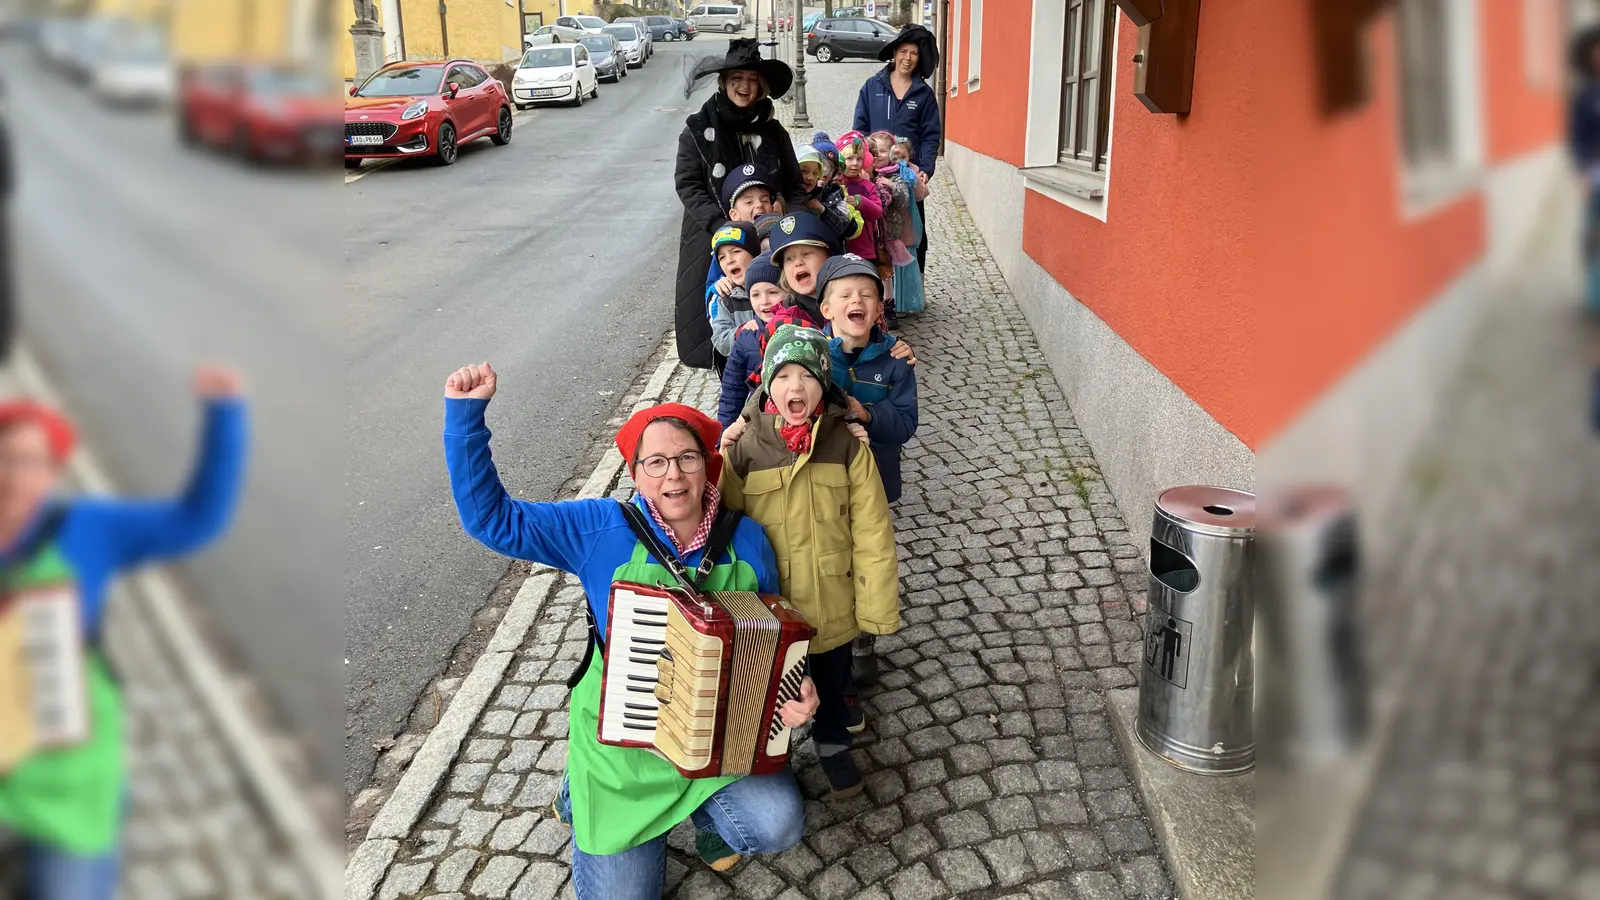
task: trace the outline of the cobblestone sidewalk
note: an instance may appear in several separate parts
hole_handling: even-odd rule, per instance
[[[693,855],[691,829],[682,825],[670,838],[668,897],[768,900],[931,900],[944,897],[1106,900],[1171,897],[1173,892],[1104,714],[1104,690],[1133,685],[1143,598],[1143,562],[1031,334],[952,184],[941,177],[928,204],[932,229],[927,314],[906,320],[904,335],[918,351],[921,426],[905,458],[906,492],[896,509],[905,629],[878,642],[886,665],[881,684],[863,697],[869,727],[854,752],[867,784],[864,794],[837,804],[808,799],[808,833],[802,845],[780,856],[748,860],[724,876],[709,871]],[[548,813],[566,755],[565,680],[586,648],[581,591],[570,578],[546,604],[438,794],[378,884],[380,900],[415,897],[539,900],[570,895],[568,831]],[[668,397],[713,411],[717,387],[705,373],[679,370],[669,382]],[[804,749],[794,761],[807,798],[820,797],[825,780]]]
[[[1438,432],[1419,456],[1409,493],[1400,504],[1403,536],[1386,561],[1395,575],[1365,613],[1377,637],[1373,670],[1387,677],[1387,690],[1404,699],[1334,895],[1339,900],[1446,898],[1600,900],[1600,707],[1594,699],[1600,663],[1600,440],[1587,425],[1597,329],[1580,323],[1576,265],[1568,253],[1519,283],[1516,294],[1490,309],[1438,419]],[[1578,245],[1560,234],[1551,242],[1562,249]]]

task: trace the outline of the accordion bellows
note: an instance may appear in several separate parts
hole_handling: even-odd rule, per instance
[[[773,773],[786,765],[791,734],[776,712],[784,703],[799,696],[810,641],[816,632],[782,597],[746,592],[714,592],[704,594],[619,581],[612,586],[603,655],[604,665],[598,736],[600,743],[651,749],[669,761],[687,778]]]

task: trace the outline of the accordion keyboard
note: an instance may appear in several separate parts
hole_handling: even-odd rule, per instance
[[[768,732],[765,751],[768,756],[779,756],[788,753],[792,730],[784,724],[777,712],[788,701],[798,699],[805,671],[809,641],[802,641],[790,645],[785,656],[780,683],[776,695],[771,725]]]
[[[624,698],[620,704],[610,699],[601,713],[600,736],[602,740],[651,743],[655,740],[659,714],[659,703],[654,692],[658,679],[657,658],[665,647],[670,601],[665,597],[618,590],[614,595],[608,631],[610,644],[605,671],[605,693],[608,698]]]

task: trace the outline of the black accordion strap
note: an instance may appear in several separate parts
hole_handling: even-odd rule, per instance
[[[730,544],[739,522],[743,517],[742,512],[725,507],[721,507],[709,533],[702,563],[691,574],[676,553],[669,549],[646,520],[645,515],[635,503],[618,501],[625,519],[636,536],[653,556],[671,573],[679,585],[698,593],[700,583],[708,576]],[[574,689],[586,672],[596,647],[603,649],[604,643],[591,608],[585,602],[585,611],[589,621],[590,642],[584,658],[567,681],[568,690]]]

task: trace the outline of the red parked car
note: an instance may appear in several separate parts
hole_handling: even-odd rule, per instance
[[[331,163],[338,156],[336,139],[339,107],[324,76],[277,66],[222,63],[189,68],[182,73],[178,95],[178,121],[181,140],[188,144],[209,146],[238,153],[252,159]]]
[[[486,135],[497,145],[508,144],[512,133],[511,104],[503,85],[475,63],[463,60],[437,62],[396,62],[382,67],[358,87],[353,87],[345,104],[345,167],[358,168],[365,159],[430,156],[441,165],[454,164],[461,145]]]

